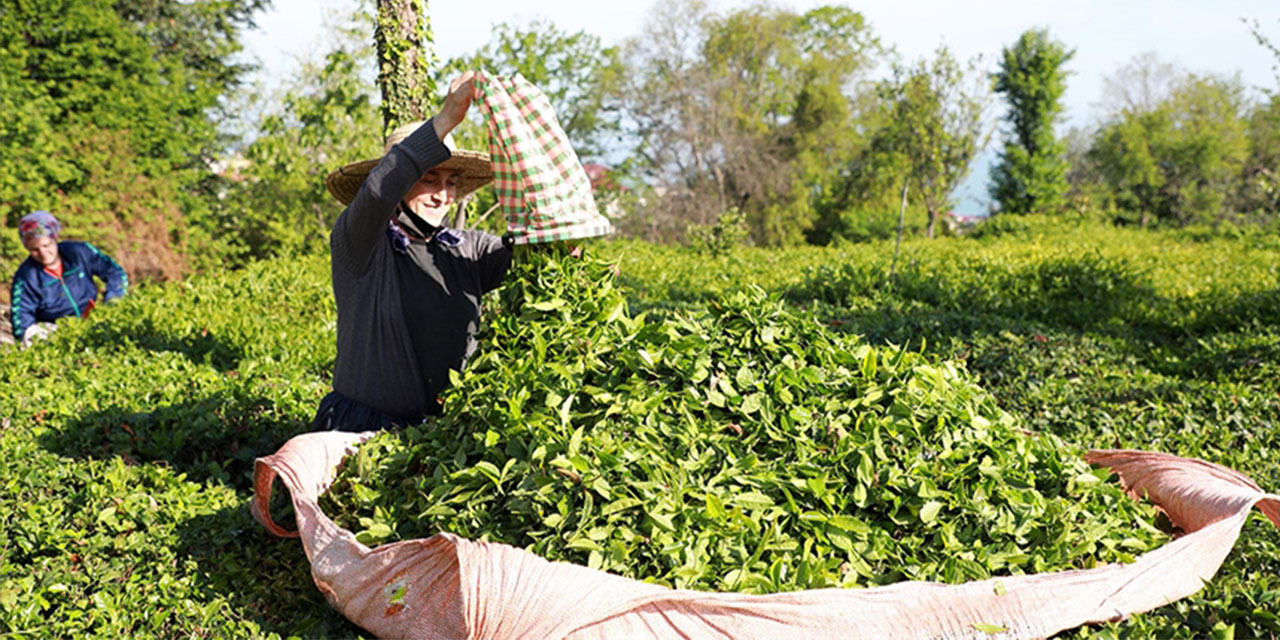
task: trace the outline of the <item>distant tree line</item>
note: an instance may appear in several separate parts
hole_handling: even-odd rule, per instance
[[[1106,216],[1121,224],[1177,226],[1228,222],[1274,224],[1280,207],[1280,98],[1273,93],[1261,100],[1250,100],[1239,76],[1186,72],[1150,53],[1136,57],[1107,79],[1102,117],[1094,127],[1071,132],[1069,184],[1072,202],[1077,209]]]
[[[724,226],[744,225],[748,241],[769,246],[865,239],[890,233],[900,186],[912,184],[913,213],[921,213],[930,232],[949,208],[947,200],[991,130],[985,112],[991,95],[989,78],[973,63],[958,62],[944,46],[925,60],[905,61],[881,43],[861,15],[848,7],[831,5],[801,12],[760,4],[717,14],[699,0],[665,0],[656,5],[640,34],[615,47],[602,47],[598,39],[585,33],[567,34],[546,23],[496,28],[493,41],[473,54],[446,64],[446,75],[470,67],[522,74],[547,91],[580,156],[612,166],[616,188],[600,196],[621,201],[618,227],[625,233],[657,241],[681,241],[690,236],[734,237]],[[882,66],[891,71],[883,81],[869,79]]]
[[[1000,214],[1090,215],[1142,226],[1232,223],[1274,224],[1280,211],[1280,97],[1253,98],[1237,77],[1187,72],[1148,54],[1135,59],[1109,77],[1099,120],[1058,137],[1071,48],[1033,28],[1002,49],[992,69],[979,60],[958,60],[944,45],[921,59],[905,60],[878,38],[860,13],[836,4],[799,12],[762,3],[718,13],[699,0],[661,0],[638,35],[613,48],[586,32],[569,33],[545,22],[494,27],[491,40],[465,56],[436,63],[430,51],[414,64],[434,64],[435,74],[405,90],[430,91],[464,68],[522,74],[547,93],[582,159],[609,166],[610,178],[599,193],[622,233],[661,242],[738,239],[765,246],[856,241],[892,235],[905,191],[908,233],[937,234],[975,155],[998,133],[1002,149],[989,188]],[[132,0],[20,0],[0,13],[0,211],[0,266],[9,272],[24,255],[11,229],[19,216],[42,207],[67,217],[72,234],[108,247],[137,276],[161,278],[262,257],[325,251],[328,227],[341,209],[324,191],[321,176],[345,162],[380,154],[384,118],[375,62],[376,11],[367,0],[327,38],[328,52],[276,87],[244,86],[247,68],[234,62],[241,32],[268,0],[185,3]],[[495,226],[492,194],[481,190],[467,205],[470,224]],[[485,148],[485,132],[478,121],[455,132],[459,145]],[[1280,55],[1255,23],[1260,55]],[[991,106],[999,97],[1008,109],[997,128]]]

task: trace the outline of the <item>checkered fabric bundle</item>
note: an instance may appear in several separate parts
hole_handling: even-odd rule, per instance
[[[593,196],[589,180],[557,119],[545,94],[519,74],[510,77],[478,75],[476,83],[483,97],[479,105],[488,122],[495,194],[507,222],[507,229],[516,244],[531,244],[570,240],[605,235],[613,232],[610,222],[600,214]]]

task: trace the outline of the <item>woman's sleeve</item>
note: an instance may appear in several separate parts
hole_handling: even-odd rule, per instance
[[[495,289],[501,285],[512,262],[512,255],[511,240],[482,232],[477,242],[478,252],[477,261],[479,268],[482,293],[486,293]]]
[[[127,292],[128,284],[128,276],[124,269],[109,256],[103,253],[91,244],[85,243],[85,247],[89,250],[88,262],[90,267],[90,272],[106,283],[106,290],[104,296],[104,301],[110,301],[122,297]]]
[[[431,168],[451,158],[450,150],[437,138],[432,120],[428,121],[391,149],[371,171],[353,200],[335,222],[331,239],[331,247],[334,265],[342,265],[353,273],[360,274],[366,270],[375,244],[383,238],[386,226],[400,203],[413,185]]]
[[[11,289],[11,315],[10,322],[15,342],[21,343],[25,333],[36,321],[35,315],[37,303],[33,292],[27,290],[28,284],[19,272],[14,278]]]

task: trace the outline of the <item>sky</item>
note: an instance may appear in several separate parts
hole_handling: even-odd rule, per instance
[[[773,0],[773,5],[800,11],[827,4],[846,4],[862,14],[883,43],[894,46],[907,61],[930,55],[940,43],[946,43],[961,60],[980,55],[992,70],[1001,50],[1029,28],[1047,27],[1051,36],[1076,50],[1066,67],[1071,74],[1064,97],[1065,117],[1060,129],[1089,126],[1097,120],[1104,78],[1138,54],[1151,51],[1191,72],[1228,74],[1239,73],[1247,88],[1278,88],[1275,58],[1255,41],[1243,19],[1258,21],[1272,40],[1280,44],[1280,0],[1073,0],[1067,3],[1038,0],[872,0],[861,2],[798,0]],[[482,0],[428,1],[438,54],[442,59],[466,54],[488,42],[492,26],[499,23],[524,24],[535,19],[548,20],[564,31],[587,31],[611,46],[639,33],[657,0],[612,1],[608,0]],[[286,78],[302,59],[323,56],[327,20],[352,12],[357,0],[275,0],[272,8],[255,18],[259,28],[244,35],[247,55],[262,64],[261,78]],[[973,173],[957,194],[957,213],[977,213],[987,210],[984,182],[998,144],[998,136],[975,163]],[[752,4],[741,0],[720,0],[709,5],[722,11]]]

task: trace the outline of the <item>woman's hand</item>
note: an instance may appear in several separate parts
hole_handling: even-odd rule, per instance
[[[464,118],[473,100],[482,97],[479,88],[475,86],[475,79],[478,74],[474,71],[468,71],[451,80],[449,92],[440,111],[433,119],[434,128],[439,139],[443,140]]]

